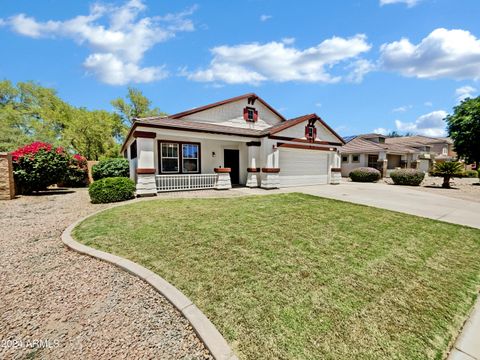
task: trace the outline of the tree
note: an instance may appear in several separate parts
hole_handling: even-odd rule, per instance
[[[392,131],[387,134],[387,137],[406,137],[413,136],[414,134],[410,132],[406,132],[405,134],[402,134],[396,131]]]
[[[467,163],[475,163],[477,169],[479,168],[480,156],[480,97],[478,97],[473,99],[467,98],[458,105],[454,107],[454,113],[446,117],[448,132],[449,137],[454,141],[454,148],[459,157],[463,158]]]
[[[0,137],[0,150],[5,151],[10,151],[33,140],[47,142],[57,145],[61,145],[61,133],[71,107],[66,103],[57,97],[55,90],[43,87],[33,82],[21,82],[14,86],[9,80],[0,81],[0,123],[2,130]]]
[[[168,115],[157,108],[151,108],[151,101],[143,95],[141,91],[135,88],[129,87],[128,89],[128,93],[126,97],[127,101],[121,98],[118,98],[111,101],[112,106],[113,106],[124,123],[130,126],[133,125],[135,117],[136,118],[153,116],[157,116]]]
[[[463,175],[464,165],[459,162],[449,161],[446,162],[439,162],[435,163],[433,170],[431,173],[432,176],[438,176],[443,177],[443,181],[442,188],[450,188],[450,182],[451,178],[455,177],[459,177]]]
[[[15,85],[8,80],[0,81],[0,151],[11,151],[28,143],[36,141],[46,142],[56,146],[63,146],[68,153],[78,153],[90,159],[97,159],[108,156],[115,157],[119,155],[120,146],[127,129],[120,116],[114,113],[101,110],[89,110],[72,106],[58,97],[55,90],[43,87],[33,82],[20,82]]]
[[[101,110],[90,111],[84,108],[78,108],[71,111],[69,120],[66,124],[63,133],[63,140],[69,148],[73,149],[80,154],[91,160],[97,160],[103,157],[118,156],[120,149],[120,143],[126,132],[126,128],[120,117],[116,114]]]

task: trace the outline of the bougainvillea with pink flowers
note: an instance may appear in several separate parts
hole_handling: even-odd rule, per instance
[[[75,154],[70,158],[67,170],[64,179],[62,182],[62,186],[73,187],[82,187],[87,185],[88,181],[88,174],[87,159],[79,154]]]
[[[30,144],[15,150],[12,154],[14,165],[14,176],[17,192],[24,194],[28,194],[42,190],[44,190],[49,186],[57,183],[63,180],[68,168],[70,157],[61,147],[54,148],[51,144],[40,142],[34,142]]]

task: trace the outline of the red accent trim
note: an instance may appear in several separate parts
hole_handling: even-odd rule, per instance
[[[153,168],[137,168],[136,173],[139,174],[155,174],[156,170]]]
[[[280,125],[273,127],[275,128],[270,131],[271,136],[272,135],[293,126],[303,122],[306,121],[316,119],[314,120],[318,121],[324,126],[336,137],[340,140],[342,144],[345,144],[345,142],[342,137],[341,137],[329,126],[320,118],[317,114],[313,113],[296,118],[285,121],[287,122],[281,123]]]
[[[278,173],[280,172],[280,168],[262,168],[261,171],[265,173]]]
[[[245,121],[248,121],[248,109],[246,106],[243,110],[243,117]]]
[[[231,172],[231,168],[214,168],[214,172],[217,173],[229,173]]]
[[[247,172],[252,173],[256,173],[260,172],[260,168],[247,168]]]
[[[331,172],[341,172],[341,168],[331,168]]]
[[[140,131],[134,131],[133,133],[133,137],[136,138],[152,138],[152,139],[156,137],[156,133],[152,132]]]
[[[337,149],[335,148],[330,148],[318,147],[311,145],[288,144],[286,143],[277,143],[277,147],[291,148],[300,149],[310,150],[329,151],[334,151]]]
[[[258,110],[254,110],[254,116],[253,118],[254,122],[258,121]]]
[[[259,101],[284,121],[287,120],[279,113],[261,98],[254,93],[249,93],[239,96],[235,97],[221,101],[206,105],[182,112],[168,116],[171,118],[176,119],[180,118],[202,111],[236,101],[241,100],[245,98],[253,98]]]
[[[272,136],[268,136],[268,138],[276,140],[290,141],[294,142],[307,143],[312,143],[316,144],[325,145],[339,146],[343,145],[341,143],[324,141],[316,141],[312,142],[305,139],[296,138],[279,136],[271,135]]]

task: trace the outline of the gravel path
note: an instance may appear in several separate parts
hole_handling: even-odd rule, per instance
[[[64,246],[60,238],[61,232],[73,221],[103,207],[89,204],[87,190],[81,189],[72,193],[24,197],[11,201],[0,201],[0,358],[97,359],[212,359],[188,323],[172,305],[148,285],[112,265],[75,253]]]

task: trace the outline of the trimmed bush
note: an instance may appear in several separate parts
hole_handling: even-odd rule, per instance
[[[368,167],[360,167],[353,170],[349,173],[349,176],[353,182],[373,182],[377,181],[381,178],[381,174],[380,171],[374,168]]]
[[[102,160],[97,164],[92,167],[92,176],[94,180],[99,180],[104,178],[115,177],[129,177],[129,163],[127,159],[123,158],[112,158],[108,159]]]
[[[117,202],[128,200],[134,198],[135,188],[135,184],[131,179],[124,177],[113,177],[109,178],[105,178],[94,182],[90,185],[89,190],[90,199],[93,204]]]
[[[62,181],[66,173],[69,161],[69,157],[61,147],[55,148],[50,144],[41,142],[35,142],[18,149],[12,153],[12,157],[14,164],[14,173],[15,185],[18,193],[23,194],[30,194],[41,190],[45,190],[47,187]]]
[[[463,177],[470,178],[475,178],[479,176],[479,172],[478,172],[475,170],[466,170],[462,175]]]
[[[425,177],[425,173],[421,171],[414,169],[401,169],[393,171],[389,174],[395,185],[404,185],[419,186]]]
[[[85,187],[88,182],[88,173],[87,162],[86,158],[78,154],[77,154],[70,158],[67,170],[61,185],[68,187]]]

